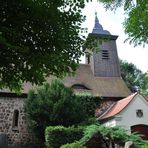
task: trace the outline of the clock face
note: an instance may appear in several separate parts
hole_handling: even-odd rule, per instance
[[[137,117],[141,118],[142,116],[143,118],[143,111],[139,109],[136,111]]]

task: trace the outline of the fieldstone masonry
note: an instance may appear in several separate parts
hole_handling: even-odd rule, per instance
[[[0,135],[2,134],[6,134],[8,138],[8,145],[11,146],[20,145],[20,146],[25,144],[28,143],[34,143],[34,137],[32,133],[28,131],[26,120],[23,105],[24,107],[24,99],[26,98],[22,98],[6,97],[0,97]],[[18,113],[16,118],[15,111],[19,112]]]

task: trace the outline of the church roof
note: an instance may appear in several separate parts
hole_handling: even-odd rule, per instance
[[[98,120],[102,120],[107,119],[113,117],[122,111],[134,98],[137,94],[138,93],[135,93],[119,101],[117,101],[117,102],[112,105],[114,106],[112,106],[103,114],[98,118]]]
[[[123,98],[127,96],[131,93],[127,87],[124,81],[119,77],[95,77],[92,72],[90,65],[86,64],[80,64],[80,65],[76,72],[74,76],[68,76],[61,80],[67,87],[72,87],[76,85],[83,86],[84,89],[75,89],[76,92],[80,91],[85,92],[91,93],[93,96],[110,97],[108,98],[112,97]],[[27,94],[30,89],[35,89],[36,87],[37,86],[33,86],[29,83],[24,83],[22,92],[23,94]],[[48,79],[47,77],[47,82],[51,83],[50,82],[56,77],[49,77]],[[7,90],[1,90],[0,92],[3,93],[12,93],[11,91]]]
[[[110,32],[106,30],[104,30],[102,26],[99,22],[99,20],[96,14],[95,19],[95,24],[92,32],[93,34],[97,34],[102,35],[100,34],[105,35],[110,35]]]
[[[80,64],[80,65],[76,72],[75,76],[71,77],[65,77],[63,81],[66,86],[70,87],[76,84],[83,85],[85,85],[83,86],[89,89],[85,90],[85,91],[90,93],[95,96],[110,97],[121,97],[123,98],[127,96],[131,93],[127,87],[125,83],[122,79],[123,78],[117,77],[95,77],[92,72],[90,65],[86,64]]]

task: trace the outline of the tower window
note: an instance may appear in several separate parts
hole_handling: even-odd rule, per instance
[[[15,128],[13,127],[18,127],[18,123],[19,115],[19,111],[18,110],[14,110],[13,119],[13,126],[11,127]]]
[[[102,50],[102,59],[109,59],[109,54],[108,50]]]

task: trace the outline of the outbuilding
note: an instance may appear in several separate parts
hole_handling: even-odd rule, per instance
[[[117,126],[124,128],[129,133],[137,132],[142,135],[143,135],[142,138],[148,140],[148,101],[141,95],[137,93],[135,93],[119,101],[114,102],[102,115],[97,118],[101,123],[108,127],[112,127]]]

